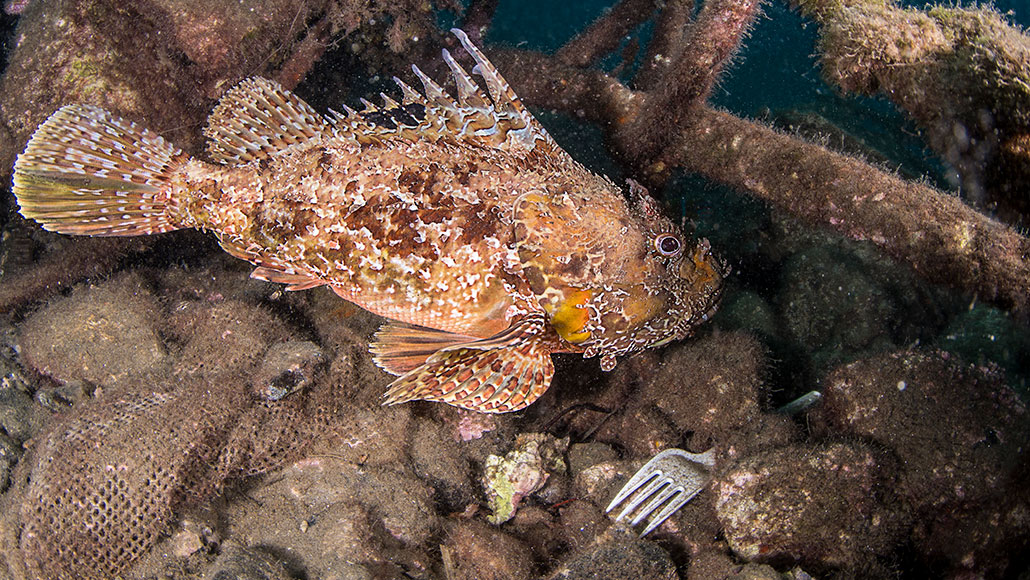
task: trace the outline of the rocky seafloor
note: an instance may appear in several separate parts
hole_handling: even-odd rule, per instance
[[[525,412],[487,416],[427,402],[381,408],[379,398],[390,377],[373,366],[366,347],[380,320],[324,291],[284,292],[280,286],[247,278],[248,266],[221,253],[198,234],[160,239],[149,260],[77,286],[28,312],[6,332],[0,414],[5,556],[13,577],[240,578],[728,578],[1015,577],[1025,568],[1030,526],[1027,452],[1030,424],[1025,404],[997,364],[975,364],[937,347],[899,346],[868,312],[905,311],[904,297],[876,289],[897,280],[861,277],[876,260],[837,241],[798,248],[784,263],[783,285],[771,301],[749,292],[732,292],[724,312],[696,338],[621,361],[608,375],[573,355],[559,356],[555,384]],[[709,482],[696,498],[644,539],[602,512],[619,488],[650,456],[668,447],[715,452]],[[774,407],[799,393],[772,392],[787,380],[770,345],[791,342],[814,345],[808,359],[823,400],[795,416],[777,412]],[[828,300],[826,284],[789,272],[848,256],[855,269],[830,281],[857,301]],[[942,342],[976,338],[967,312],[939,330]],[[176,263],[161,263],[183,249],[183,243],[200,245]],[[842,318],[852,322],[822,334],[814,331]],[[807,304],[810,321],[799,320],[795,302]]]

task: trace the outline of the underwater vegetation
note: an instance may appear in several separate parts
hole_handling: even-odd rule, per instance
[[[606,374],[576,354],[555,357],[555,384],[525,411],[491,416],[431,403],[380,406],[389,379],[367,353],[381,320],[320,287],[297,293],[258,279],[203,234],[180,232],[137,238],[68,237],[43,231],[19,217],[13,194],[3,199],[0,271],[0,578],[691,578],[1019,578],[1030,571],[1030,414],[1027,409],[1030,242],[1025,235],[1030,157],[1030,36],[989,7],[904,7],[882,0],[798,0],[784,5],[748,0],[620,0],[550,53],[489,41],[505,10],[492,0],[124,2],[32,0],[5,4],[12,27],[0,90],[0,172],[9,172],[36,127],[65,104],[96,105],[151,129],[192,156],[205,159],[203,125],[220,97],[246,77],[266,76],[323,109],[393,91],[390,76],[409,80],[412,62],[434,79],[450,78],[440,48],[457,53],[451,23],[466,31],[536,114],[556,139],[581,161],[583,149],[646,186],[673,209],[693,175],[706,182],[695,226],[732,265],[722,310],[696,337],[628,357]],[[944,165],[954,192],[711,105],[714,96],[761,20],[777,6],[817,30],[818,71],[835,91],[881,96],[909,119],[928,148]],[[643,540],[602,510],[633,473],[659,450],[713,451],[712,481],[698,496]],[[812,389],[822,392],[822,402],[793,416],[776,409]]]

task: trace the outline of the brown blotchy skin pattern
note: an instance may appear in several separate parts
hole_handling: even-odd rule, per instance
[[[91,235],[141,235],[189,227],[213,231],[227,252],[258,265],[253,277],[286,284],[293,291],[327,284],[344,299],[395,321],[382,327],[371,347],[378,365],[399,376],[385,395],[387,405],[422,398],[486,412],[508,412],[527,406],[547,389],[553,374],[552,352],[577,352],[600,357],[602,370],[612,369],[617,357],[682,338],[710,316],[719,301],[725,269],[712,255],[705,239],[689,245],[644,189],[631,181],[628,200],[610,180],[590,172],[562,150],[525,108],[483,54],[458,30],[454,32],[473,59],[490,96],[444,51],[457,90],[454,98],[414,67],[425,89],[422,95],[398,79],[404,97],[326,118],[272,81],[256,78],[245,81],[224,95],[205,129],[214,164],[188,158],[155,134],[92,106],[64,106],[39,128],[15,167],[14,191],[23,214],[58,232]]]
[[[194,160],[185,168],[171,197],[181,201],[180,225],[213,230],[227,246],[243,248],[251,262],[275,264],[284,271],[323,280],[341,295],[380,315],[412,324],[478,337],[488,337],[506,328],[512,319],[531,310],[541,310],[527,283],[515,248],[512,210],[523,191],[584,191],[583,202],[627,211],[620,191],[609,181],[594,175],[566,156],[557,163],[538,149],[521,159],[497,149],[475,148],[445,141],[388,140],[364,144],[344,138],[327,137],[323,142],[295,146],[283,155],[225,169]],[[624,228],[618,223],[598,222],[596,228]]]

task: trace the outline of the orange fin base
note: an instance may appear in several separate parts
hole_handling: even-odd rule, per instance
[[[425,328],[398,322],[391,322],[383,325],[376,334],[370,349],[375,363],[384,370],[395,375],[402,375],[422,365],[428,357],[443,349],[476,341],[474,337]]]
[[[441,402],[466,409],[486,413],[503,413],[523,409],[540,397],[549,387],[554,370],[550,354],[552,345],[542,336],[542,316],[534,315],[524,319],[494,337],[443,348],[428,357],[424,363],[394,381],[384,396],[384,406],[416,400]]]

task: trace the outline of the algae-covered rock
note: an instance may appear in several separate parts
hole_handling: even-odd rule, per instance
[[[169,365],[169,358],[158,332],[159,310],[156,300],[140,277],[131,274],[97,285],[77,288],[70,296],[55,301],[29,318],[22,328],[20,340],[23,361],[29,366],[61,383],[81,381],[100,386],[111,387],[129,383],[141,376],[166,370]]]
[[[272,345],[265,354],[264,359],[251,378],[252,387],[258,396],[267,400],[276,401],[292,393],[305,388],[313,382],[315,375],[326,360],[326,356],[319,346],[309,341],[287,341]]]
[[[877,558],[890,555],[903,528],[903,517],[897,509],[891,490],[893,472],[871,447],[855,442],[823,445],[800,444],[759,453],[743,461],[716,479],[712,486],[717,514],[729,545],[739,557],[756,562],[795,562],[821,571],[844,570],[854,573],[879,569]]]
[[[523,498],[542,488],[552,473],[566,471],[566,466],[562,457],[568,445],[568,439],[558,439],[550,435],[533,433],[521,435],[517,438],[515,448],[503,457],[491,455],[487,458],[483,480],[485,490],[492,513],[488,518],[490,522],[498,525],[512,518],[519,503]]]
[[[453,580],[527,580],[532,577],[532,555],[527,546],[514,537],[508,535],[493,527],[476,520],[468,520],[456,524],[451,527],[440,551],[444,554],[444,563],[448,570],[447,578]]]
[[[917,516],[912,536],[915,547],[929,563],[947,562],[956,569],[1001,574],[1013,555],[1030,550],[1030,493],[1025,484],[1027,457],[1030,442],[1030,414],[1025,403],[1004,382],[998,370],[971,365],[942,352],[902,351],[879,355],[837,368],[824,379],[823,405],[810,415],[817,433],[861,437],[889,449],[900,459],[900,468],[896,491]]]
[[[286,580],[290,577],[282,561],[266,551],[259,548],[244,548],[240,546],[229,546],[206,573],[205,577],[215,580]]]
[[[610,535],[606,535],[597,543],[581,553],[573,555],[559,564],[548,578],[552,580],[585,580],[599,578],[618,578],[640,580],[679,580],[676,567],[669,554],[656,544],[625,534],[617,533]]]

